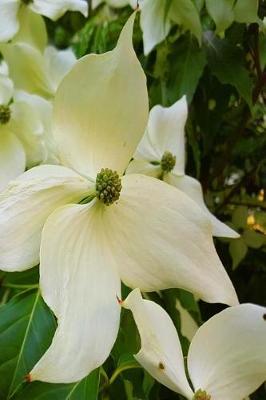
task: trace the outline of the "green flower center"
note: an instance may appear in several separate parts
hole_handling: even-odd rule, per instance
[[[9,106],[4,105],[0,105],[0,124],[5,124],[9,122],[11,115],[11,111],[9,107]]]
[[[112,204],[119,199],[122,186],[121,185],[121,180],[119,177],[118,173],[107,168],[102,168],[100,172],[97,174],[96,181],[96,195],[98,199],[108,206]]]
[[[167,151],[165,151],[162,157],[160,164],[163,171],[167,173],[172,171],[172,170],[175,166],[176,162],[176,158],[171,152]]]
[[[194,395],[193,400],[211,400],[211,396],[207,394],[207,392],[206,391],[202,391],[200,388]]]

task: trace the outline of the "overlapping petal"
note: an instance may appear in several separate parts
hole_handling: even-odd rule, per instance
[[[10,180],[15,178],[19,175],[24,172],[26,165],[26,159],[24,150],[23,146],[16,136],[11,132],[9,128],[4,126],[0,126],[0,182],[0,192],[5,189]]]
[[[129,295],[123,303],[123,306],[131,310],[135,321],[137,325],[141,339],[141,350],[134,356],[138,361],[153,377],[173,391],[180,393],[189,399],[192,399],[193,394],[186,377],[182,351],[179,339],[173,323],[167,313],[157,304],[151,301],[142,299],[139,289],[134,289]]]
[[[252,304],[242,304],[237,306],[229,308],[216,315],[200,327],[192,341],[189,351],[188,358],[188,368],[191,380],[195,390],[199,389],[206,390],[213,400],[240,400],[246,397],[257,389],[266,379],[266,308]]]
[[[14,86],[12,81],[4,74],[1,74],[0,72],[0,106],[3,105],[8,105],[13,95],[14,90]]]
[[[212,239],[212,232],[211,225],[205,213],[187,195],[175,188],[159,180],[142,175],[133,174],[122,177],[122,191],[118,203],[105,210],[104,214],[106,229],[114,257],[119,268],[122,280],[130,287],[138,287],[144,291],[150,291],[172,287],[181,287],[194,293],[204,300],[210,302],[219,302],[231,305],[238,303],[233,286],[218,257]]]
[[[19,8],[20,4],[20,0],[1,0],[0,5],[0,42],[5,42],[11,39],[17,32],[19,28],[19,24],[18,22],[17,15]]]
[[[33,168],[22,175],[15,181],[10,183],[8,187],[0,196],[0,269],[8,271],[19,271],[30,268],[39,263],[39,255],[41,232],[44,224],[48,216],[58,207],[65,204],[73,202],[77,202],[84,198],[90,189],[89,182],[84,179],[68,168],[56,166],[46,165]]]
[[[86,17],[88,14],[88,4],[86,0],[33,0],[32,4],[30,4],[30,8],[35,12],[39,14],[43,15],[55,21],[65,14],[66,11],[78,11],[82,13]]]
[[[87,205],[72,205],[63,207],[55,211],[49,218],[44,227],[41,245],[40,284],[43,297],[58,317],[58,327],[50,347],[31,372],[31,379],[52,382],[73,382],[81,379],[94,369],[102,364],[108,356],[116,338],[119,324],[120,307],[116,298],[120,295],[120,279],[113,260],[105,235],[105,227],[102,221],[102,214],[105,208],[98,202],[93,201]]]
[[[164,107],[157,105],[152,108],[150,112],[148,124],[146,132],[138,147],[136,156],[143,158],[149,161],[160,161],[165,151],[171,152],[176,158],[176,164],[173,171],[179,175],[183,175],[185,167],[185,126],[188,112],[186,98],[185,96],[184,96],[170,107]]]
[[[55,135],[62,161],[81,173],[93,177],[104,167],[123,172],[134,152],[147,124],[148,112],[148,100],[145,75],[137,58],[132,46],[132,33],[134,18],[134,13],[123,28],[116,48],[112,51],[101,55],[88,55],[79,60],[64,79],[57,92],[55,99]]]
[[[167,0],[145,0],[141,6],[141,13],[140,22],[143,33],[144,53],[146,55],[159,43],[165,39],[169,32],[171,26],[169,18],[165,18],[165,11],[167,7]]]
[[[168,183],[174,186],[179,189],[185,193],[193,200],[199,205],[206,214],[210,220],[212,225],[213,236],[222,237],[238,238],[240,235],[228,226],[220,221],[209,211],[204,202],[203,194],[202,189],[200,182],[193,178],[187,175],[182,176],[178,176],[174,174],[170,173],[170,174],[165,175],[164,180]]]

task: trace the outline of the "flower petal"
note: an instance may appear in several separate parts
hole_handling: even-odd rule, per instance
[[[127,174],[131,174],[133,173],[138,174],[142,174],[150,176],[157,178],[161,175],[162,171],[160,165],[154,165],[148,162],[149,161],[135,159],[130,162],[128,167],[126,171]]]
[[[120,280],[117,270],[113,266],[112,255],[108,250],[104,235],[104,228],[101,223],[102,215],[102,206],[97,202],[93,201],[87,205],[72,205],[63,207],[55,211],[48,219],[43,230],[41,246],[40,282],[43,298],[58,316],[58,328],[50,347],[31,372],[31,379],[52,382],[73,382],[81,379],[103,363],[110,353],[118,332],[120,309],[117,299],[120,294]]]
[[[52,103],[39,96],[30,94],[22,91],[15,91],[14,96],[14,101],[11,107],[12,109],[12,120],[9,122],[13,132],[19,137],[23,144],[27,157],[27,166],[30,168],[38,164],[43,163],[57,164],[58,162],[55,145],[53,138],[51,125],[52,111]]]
[[[186,378],[183,355],[178,335],[172,321],[164,309],[157,304],[151,301],[142,299],[139,289],[133,290],[122,304],[126,308],[131,310],[139,331],[141,342],[141,349],[135,356],[138,362],[158,381],[172,390],[183,395],[188,399],[192,399],[193,393]]]
[[[23,147],[21,143],[17,138],[8,128],[1,126],[0,133],[0,172],[1,170],[0,179],[0,192],[5,189],[10,180],[13,179],[19,175],[24,172],[26,166],[25,153]]]
[[[11,99],[13,95],[14,87],[13,83],[6,75],[2,74],[0,74],[0,105],[8,105],[8,104]]]
[[[8,64],[10,76],[14,83],[16,88],[19,89],[24,90],[30,93],[38,94],[45,97],[51,97],[54,93],[54,88],[50,79],[46,63],[42,54],[36,47],[34,47],[27,43],[18,42],[16,43],[1,44],[0,50]]]
[[[74,67],[64,79],[57,92],[55,99],[55,137],[58,143],[59,152],[64,163],[72,167],[83,174],[93,177],[103,168],[109,168],[122,173],[127,166],[145,129],[148,113],[148,101],[145,76],[143,71],[132,47],[132,33],[135,13],[128,21],[122,31],[117,46],[113,51],[99,55],[88,55],[78,60]]]
[[[169,151],[176,156],[176,164],[174,168],[174,172],[183,176],[185,165],[185,127],[188,111],[186,99],[184,95],[181,99],[168,108],[157,105],[152,108],[150,112],[147,129],[144,136],[137,149],[137,158],[139,156],[149,161],[160,161],[165,151]]]
[[[210,222],[200,207],[181,191],[157,179],[141,175],[129,174],[122,177],[122,192],[118,202],[105,210],[104,214],[106,229],[113,254],[118,266],[122,280],[130,287],[138,287],[143,291],[150,291],[173,287],[179,287],[191,291],[202,299],[209,302],[220,302],[232,305],[238,303],[235,291],[229,278],[226,273],[214,247]]]
[[[10,183],[6,190],[0,196],[0,269],[7,271],[21,271],[32,267],[39,263],[39,253],[41,232],[44,224],[48,216],[59,206],[72,202],[77,202],[84,198],[89,190],[89,182],[84,179],[69,169],[64,167],[45,165],[28,170],[15,181]]]
[[[202,189],[200,182],[193,178],[187,175],[182,176],[178,176],[171,173],[164,176],[164,181],[174,186],[185,193],[193,200],[199,205],[209,218],[212,225],[213,236],[221,237],[238,238],[240,235],[224,223],[220,221],[209,211],[204,202],[203,194]]]
[[[13,39],[13,42],[24,42],[29,44],[34,47],[43,52],[47,44],[47,39],[48,41],[45,23],[43,18],[39,15],[31,11],[29,7],[22,5],[19,10],[18,16],[20,24],[20,28],[18,32]]]
[[[143,33],[144,50],[144,54],[148,55],[153,48],[159,43],[165,39],[169,32],[171,26],[169,18],[165,17],[165,12],[167,5],[167,0],[146,0],[141,7],[141,11],[140,22]]]
[[[217,400],[239,400],[245,398],[254,391],[265,381],[266,373],[266,308],[252,304],[242,304],[237,306],[226,309],[213,317],[200,327],[192,341],[189,351],[188,358],[188,368],[193,385],[196,390],[200,388],[207,391],[211,398]]]
[[[76,62],[76,57],[71,49],[59,50],[52,46],[48,46],[44,53],[44,57],[47,63],[49,72],[49,76],[52,82],[53,87],[55,92],[64,77],[70,70]]]
[[[0,5],[0,42],[5,42],[13,38],[14,34],[15,35],[19,28],[19,24],[17,16],[20,4],[20,0],[1,0]]]
[[[39,14],[43,15],[55,21],[65,14],[66,11],[78,11],[82,13],[86,18],[88,15],[88,3],[84,0],[33,0],[33,4],[30,4],[30,8],[35,12]]]

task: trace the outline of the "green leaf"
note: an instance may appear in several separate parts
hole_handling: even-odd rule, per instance
[[[258,11],[259,1],[257,0],[237,0],[236,4],[234,9],[235,21],[242,23],[250,23],[257,22],[258,20]]]
[[[243,238],[247,246],[255,249],[259,249],[262,245],[266,244],[266,239],[265,235],[262,234],[254,231],[255,230],[250,229],[246,229],[243,234]]]
[[[252,80],[249,75],[249,73],[245,66],[244,56],[242,50],[237,46],[232,44],[226,39],[219,39],[211,32],[205,32],[205,40],[207,51],[208,64],[212,72],[222,84],[229,84],[235,87],[240,94],[251,107],[252,101]]]
[[[80,382],[69,384],[51,384],[40,382],[34,382],[26,386],[13,400],[86,400],[84,399],[93,400],[98,400],[99,382],[100,377],[99,372],[99,368],[94,371]]]
[[[189,103],[192,99],[203,71],[206,64],[206,59],[204,51],[198,45],[195,39],[189,35],[184,35],[179,39],[175,45],[175,50],[169,58],[169,79],[167,83],[167,100],[168,104],[171,104],[184,95],[186,95]]]
[[[188,30],[194,34],[200,43],[202,38],[202,29],[198,11],[193,1],[189,0],[174,0],[172,4],[170,11],[169,16],[174,22]]]
[[[137,361],[135,359],[132,354],[122,354],[120,358],[116,369],[110,379],[110,384],[112,384],[118,376],[119,375],[124,371],[131,369],[141,368],[141,367]]]
[[[235,228],[246,228],[247,224],[248,212],[248,207],[246,206],[239,206],[238,208],[237,206],[233,213],[232,218],[232,222]]]
[[[231,25],[234,20],[234,13],[233,8],[235,0],[206,0],[206,7],[209,14],[211,16],[215,23],[216,27],[216,32],[222,32]]]
[[[56,326],[54,318],[40,296],[39,291],[28,291],[14,297],[10,302],[0,307],[0,399],[5,400],[10,399],[14,392],[20,387],[26,376],[48,347],[52,339]]]
[[[232,266],[233,269],[236,269],[240,263],[245,257],[247,253],[248,249],[247,245],[246,245],[244,240],[241,238],[237,239],[234,239],[230,242],[229,247],[229,251],[233,261]]]

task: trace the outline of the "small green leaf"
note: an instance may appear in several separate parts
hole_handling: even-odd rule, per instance
[[[233,9],[234,3],[235,0],[206,0],[206,7],[209,14],[211,16],[215,23],[216,27],[216,31],[217,33],[222,32],[231,25],[234,20],[234,13]]]
[[[169,16],[174,22],[188,30],[194,34],[200,43],[202,38],[202,29],[198,11],[193,1],[189,0],[175,0],[172,4],[170,11]]]
[[[255,249],[259,249],[263,244],[266,244],[266,239],[265,235],[262,234],[254,231],[255,230],[250,229],[246,229],[243,234],[243,238],[247,246]]]
[[[169,80],[167,83],[167,100],[169,104],[171,104],[186,94],[189,103],[192,99],[206,63],[206,59],[204,51],[199,47],[195,39],[189,35],[184,35],[179,39],[175,45],[175,50],[169,58]]]
[[[40,296],[39,291],[27,291],[12,298],[12,300],[0,308],[0,399],[5,400],[10,399],[24,381],[26,376],[48,347],[52,339],[56,326],[54,318]]]
[[[93,400],[98,400],[99,382],[99,368],[92,372],[92,373],[82,380],[78,382],[69,384],[52,384],[40,382],[35,382],[26,385],[24,389],[13,399],[16,400],[86,400],[84,399]]]
[[[205,32],[205,40],[207,48],[207,53],[208,63],[211,70],[221,83],[225,84],[229,84],[235,87],[240,94],[251,107],[252,101],[252,80],[249,75],[249,73],[245,66],[244,56],[242,50],[237,46],[232,44],[226,39],[219,39],[211,32]]]
[[[116,369],[110,379],[110,384],[112,384],[118,376],[120,374],[124,371],[131,369],[140,368],[141,368],[139,364],[135,359],[132,354],[122,354],[120,358]]]
[[[237,0],[234,10],[235,21],[242,23],[250,23],[257,22],[258,20],[258,11],[259,1],[257,0]]]
[[[248,249],[248,248],[245,242],[242,238],[238,238],[240,239],[234,239],[230,242],[229,247],[229,251],[233,261],[232,266],[233,269],[236,269],[240,263],[245,257],[247,253]]]

